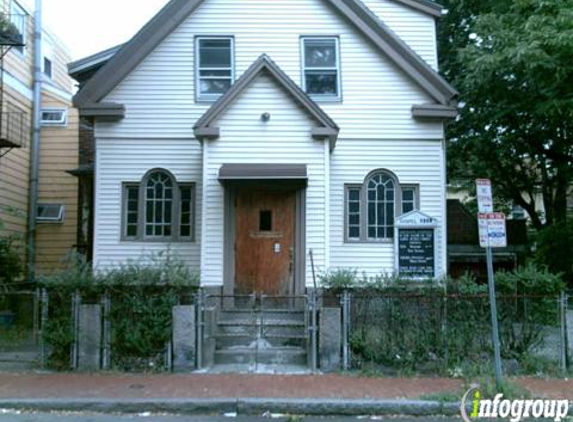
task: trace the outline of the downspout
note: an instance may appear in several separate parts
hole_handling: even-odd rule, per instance
[[[40,139],[41,96],[42,84],[42,0],[35,0],[34,23],[34,76],[33,99],[32,132],[32,140],[30,150],[30,170],[29,193],[30,197],[29,201],[27,245],[28,251],[27,257],[28,277],[28,282],[33,283],[36,277],[35,268],[36,244],[36,222],[37,216],[38,194],[39,157]]]

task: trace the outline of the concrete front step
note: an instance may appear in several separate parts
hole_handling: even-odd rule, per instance
[[[221,334],[216,336],[216,345],[217,349],[222,349],[239,346],[248,346],[254,342],[256,338],[252,335],[230,334]],[[290,336],[265,336],[265,341],[270,345],[274,347],[292,346],[305,348],[307,343],[307,336],[303,335],[294,335]]]
[[[266,325],[262,327],[257,327],[252,325],[230,324],[223,324],[219,323],[217,326],[217,330],[216,337],[220,336],[231,335],[255,338],[259,332],[262,337],[283,337],[287,338],[303,336],[307,333],[304,325],[297,324],[283,325]]]
[[[278,310],[261,312],[241,311],[223,311],[225,310],[219,312],[219,321],[224,322],[230,322],[243,321],[247,322],[260,321],[275,321],[294,322],[305,323],[305,312],[299,311],[276,311]]]
[[[215,351],[215,364],[219,365],[224,364],[247,364],[251,363],[268,364],[297,365],[306,365],[308,361],[307,356],[307,352],[303,349],[295,347],[276,347],[260,349],[245,347],[234,347]]]

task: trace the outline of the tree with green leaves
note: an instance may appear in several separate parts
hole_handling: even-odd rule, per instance
[[[449,168],[450,178],[472,184],[475,178],[487,177],[492,179],[497,194],[524,208],[531,217],[532,225],[537,229],[565,221],[567,210],[567,193],[573,183],[573,135],[570,128],[573,124],[573,0],[514,0],[501,2],[489,0],[442,0],[448,12],[441,22],[439,35],[442,73],[460,91],[460,116],[448,129]],[[541,216],[535,209],[541,193],[546,216]]]

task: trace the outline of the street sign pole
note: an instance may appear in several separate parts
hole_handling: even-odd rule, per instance
[[[488,288],[490,304],[492,331],[492,340],[494,352],[494,369],[497,389],[501,390],[502,376],[501,357],[497,305],[493,261],[493,256],[492,247],[505,247],[507,243],[505,224],[505,215],[493,212],[493,197],[491,181],[487,179],[479,179],[476,181],[479,217],[480,245],[486,249],[487,268],[488,278]]]
[[[493,265],[493,256],[492,249],[489,245],[486,249],[488,280],[488,288],[489,294],[491,315],[492,331],[492,339],[494,351],[494,355],[495,377],[498,390],[500,390],[502,381],[501,355],[500,348],[499,329],[495,285]]]

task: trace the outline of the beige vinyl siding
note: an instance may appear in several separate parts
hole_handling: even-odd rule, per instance
[[[163,168],[169,170],[176,178],[178,183],[196,182],[197,198],[202,196],[202,163],[200,143],[193,139],[100,139],[96,143],[96,183],[95,214],[94,265],[97,270],[102,270],[127,261],[142,259],[150,254],[169,250],[187,262],[194,269],[198,269],[200,258],[199,241],[201,237],[200,228],[201,207],[199,202],[196,207],[196,242],[166,243],[121,241],[121,203],[123,182],[139,182],[148,171],[155,168]]]
[[[25,130],[22,148],[14,148],[8,152],[5,148],[0,149],[0,154],[6,153],[0,160],[0,218],[5,224],[6,232],[24,237],[27,229],[28,194],[30,147],[29,131]],[[25,111],[29,130],[31,110],[31,103],[8,86],[4,85],[4,110],[13,110],[17,109]]]
[[[62,224],[43,223],[37,224],[36,241],[36,268],[38,273],[51,271],[61,266],[64,259],[73,249],[76,242],[77,216],[78,179],[65,171],[77,168],[79,160],[78,153],[78,113],[69,102],[65,102],[53,95],[44,92],[42,100],[43,107],[68,108],[67,127],[42,127],[40,143],[39,186],[38,204],[63,204],[65,208],[65,218]]]
[[[223,268],[224,224],[224,190],[218,180],[218,173],[221,166],[226,163],[268,163],[307,164],[309,181],[306,191],[306,250],[312,249],[317,267],[324,267],[325,253],[325,227],[324,223],[325,197],[325,184],[324,141],[313,140],[310,134],[311,128],[318,125],[290,99],[274,80],[266,76],[260,76],[234,102],[215,124],[221,127],[221,138],[208,144],[207,186],[207,223],[208,230],[204,238],[206,262],[202,266],[202,282],[207,285],[221,285],[223,278]],[[312,284],[312,276],[309,262],[307,262],[306,284]],[[260,116],[267,111],[271,116],[270,122],[262,122]]]
[[[255,0],[247,2],[236,0],[207,0],[177,29],[158,46],[105,100],[126,104],[126,118],[118,124],[97,124],[98,136],[143,137],[147,136],[168,137],[189,137],[191,127],[208,108],[209,103],[195,104],[194,53],[194,37],[201,35],[233,35],[235,39],[235,58],[237,79],[262,53],[268,54],[297,84],[301,85],[300,36],[305,35],[339,36],[340,40],[342,91],[342,102],[319,103],[341,128],[341,136],[354,138],[389,139],[442,139],[441,124],[414,121],[411,116],[411,105],[432,101],[413,80],[404,74],[352,27],[321,0]],[[434,32],[427,34],[428,39],[434,40]]]
[[[31,87],[33,83],[33,59],[34,22],[32,15],[28,15],[26,19],[26,26],[27,30],[25,40],[26,45],[24,49],[23,53],[13,48],[7,53],[4,59],[4,68],[11,74],[27,86]],[[10,14],[10,2],[6,1],[5,6],[6,13]],[[26,9],[25,5],[18,3],[22,6]]]
[[[442,143],[438,141],[411,140],[407,142],[400,140],[383,140],[379,141],[351,139],[341,139],[331,158],[331,267],[349,267],[364,271],[370,276],[393,273],[395,267],[394,242],[378,243],[344,243],[345,220],[344,213],[344,184],[361,184],[369,173],[376,169],[386,169],[391,171],[398,177],[400,184],[419,184],[420,196],[420,210],[438,221],[438,274],[445,273],[445,239],[443,230],[445,217],[444,200],[445,181],[443,167],[443,152]]]
[[[43,36],[52,46],[52,53],[51,57],[52,63],[52,70],[53,76],[51,79],[45,78],[45,82],[57,87],[62,90],[70,93],[74,91],[74,80],[68,75],[67,64],[71,62],[71,55],[67,49],[57,38],[45,32]]]
[[[436,35],[436,18],[391,0],[362,0],[363,3],[410,47],[414,51],[428,63],[432,68],[437,69],[438,65]]]

